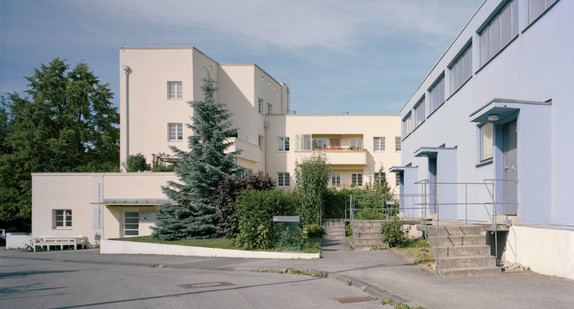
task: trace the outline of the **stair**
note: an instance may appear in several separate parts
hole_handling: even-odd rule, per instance
[[[352,224],[353,234],[353,245],[354,250],[359,251],[368,251],[374,249],[384,248],[388,247],[389,244],[383,243],[382,239],[381,228],[383,221],[377,220],[355,220],[350,224]]]
[[[346,239],[345,234],[345,224],[346,226],[345,220],[341,219],[329,219],[325,220],[323,225],[324,229],[324,234],[323,238],[331,240],[341,240]]]
[[[436,226],[426,225],[427,237],[432,248],[434,254],[438,253],[438,272],[440,276],[446,278],[475,277],[492,276],[501,274],[501,269],[496,266],[496,258],[490,255],[490,247],[485,244],[486,240],[481,225],[459,225],[439,226],[438,231]],[[417,226],[417,229],[423,231],[425,226]]]

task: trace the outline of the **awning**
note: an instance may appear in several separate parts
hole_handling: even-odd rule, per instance
[[[458,148],[454,147],[448,147],[450,148],[444,147],[422,147],[415,151],[414,156],[417,157],[426,157],[433,158],[437,157],[438,153],[456,150]]]
[[[503,124],[515,119],[516,119],[521,108],[530,105],[546,105],[551,106],[550,102],[516,100],[506,99],[494,99],[484,106],[469,115],[471,122],[480,123],[486,123]]]
[[[419,167],[407,166],[391,166],[393,167],[389,168],[389,172],[394,173],[403,173],[408,169],[416,169]]]

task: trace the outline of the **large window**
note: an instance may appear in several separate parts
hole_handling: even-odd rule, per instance
[[[340,186],[341,184],[341,173],[331,173],[330,184],[330,185],[335,186]]]
[[[454,63],[450,68],[450,86],[451,94],[460,88],[472,75],[472,44],[465,49]]]
[[[403,127],[403,136],[405,136],[405,137],[411,133],[412,131],[412,114],[409,112],[405,118],[404,117],[402,121]]]
[[[397,136],[396,138],[395,136],[395,150],[396,152],[400,152],[401,150],[401,137]]]
[[[373,143],[374,151],[377,152],[381,152],[385,151],[386,145],[385,137],[376,137],[373,139]]]
[[[557,0],[529,0],[528,4],[529,8],[529,23],[533,22],[536,18],[542,14],[545,10],[553,4]]]
[[[71,228],[72,226],[72,210],[70,209],[61,209],[59,210],[55,210],[53,211],[54,221],[54,226],[56,229],[61,228]]]
[[[289,173],[283,172],[282,173],[278,173],[277,184],[280,187],[289,187],[290,185],[290,180]]]
[[[362,186],[363,184],[363,177],[362,173],[352,173],[351,176],[351,184],[354,186]]]
[[[442,75],[433,85],[429,90],[430,96],[430,102],[431,112],[435,111],[445,100],[445,90],[444,75]]]
[[[517,0],[510,2],[503,7],[490,21],[482,30],[479,34],[480,36],[480,59],[481,66],[485,64],[510,42],[513,37],[518,34],[518,13]]]
[[[291,150],[290,149],[290,141],[289,137],[279,137],[278,140],[278,150],[283,152]]]
[[[362,149],[363,147],[363,145],[362,138],[351,138],[350,141],[350,147],[355,148]]]
[[[492,159],[493,155],[493,123],[484,123],[480,128],[480,162]]]
[[[168,126],[169,130],[168,139],[170,141],[179,141],[183,140],[182,125],[182,123],[169,123]]]
[[[414,107],[414,122],[415,128],[419,126],[425,119],[425,97],[423,96]]]
[[[181,99],[182,97],[182,82],[168,82],[168,99]]]

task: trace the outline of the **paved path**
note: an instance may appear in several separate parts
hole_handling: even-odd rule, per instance
[[[0,251],[0,264],[3,258],[18,258],[32,260],[45,260],[68,262],[174,268],[233,271],[276,271],[290,268],[299,270],[322,271],[332,278],[362,289],[379,298],[392,298],[395,302],[407,302],[411,305],[418,305],[428,308],[574,308],[574,281],[541,275],[532,272],[508,273],[496,277],[447,279],[440,278],[422,266],[413,263],[390,250],[358,252],[352,251],[346,243],[333,241],[324,243],[321,260],[290,260],[182,257],[153,255],[100,255],[98,250],[58,251],[30,253],[8,250]]]

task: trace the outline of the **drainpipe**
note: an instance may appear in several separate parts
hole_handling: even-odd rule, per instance
[[[125,136],[125,157],[126,163],[129,156],[129,76],[132,72],[131,68],[127,65],[123,65],[122,68],[125,72],[125,111]]]
[[[268,172],[267,169],[267,134],[269,126],[269,124],[270,123],[266,122],[264,124],[265,131],[264,144],[264,172],[266,176]]]

